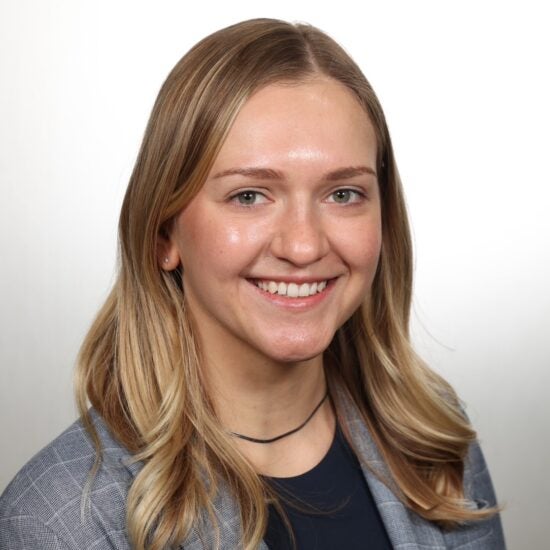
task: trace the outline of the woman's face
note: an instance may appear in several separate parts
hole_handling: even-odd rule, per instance
[[[302,84],[267,86],[254,94],[240,111],[202,189],[179,216],[163,253],[169,259],[164,268],[171,269],[181,262],[183,269],[184,291],[205,348],[226,356],[233,353],[248,358],[251,353],[279,362],[292,362],[315,358],[327,348],[337,330],[355,311],[368,293],[377,267],[381,244],[381,211],[376,169],[376,137],[370,121],[350,91],[334,80],[321,78]]]

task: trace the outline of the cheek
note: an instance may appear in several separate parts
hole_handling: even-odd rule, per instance
[[[382,238],[381,231],[381,227],[377,220],[373,220],[367,223],[358,223],[351,227],[347,228],[346,233],[342,232],[342,238],[340,242],[342,253],[350,267],[367,275],[370,276],[369,282],[371,282],[377,267],[381,249]],[[349,238],[350,235],[356,235],[354,239]]]
[[[230,220],[224,220],[226,222],[213,224],[209,228],[209,236],[220,262],[230,264],[230,268],[237,270],[241,269],[247,265],[247,263],[253,260],[262,248],[262,244],[265,239],[265,232],[252,223],[233,222]]]
[[[207,269],[211,271],[207,275],[218,275],[222,277],[229,272],[237,272],[245,268],[248,263],[252,261],[262,245],[262,235],[266,234],[259,225],[241,222],[205,213],[187,216],[182,218],[179,225],[179,248],[183,265],[196,266],[202,270]]]

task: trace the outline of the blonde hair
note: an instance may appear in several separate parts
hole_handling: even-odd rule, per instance
[[[120,254],[118,279],[82,345],[77,370],[77,400],[84,424],[93,437],[98,452],[94,472],[100,466],[100,445],[87,410],[88,402],[99,412],[115,436],[144,464],[130,488],[127,503],[128,532],[135,548],[156,550],[181,542],[206,514],[216,524],[212,502],[221,482],[225,484],[240,506],[243,547],[252,549],[258,545],[267,526],[266,487],[251,466],[235,449],[217,418],[203,382],[194,325],[186,305],[180,271],[166,272],[158,266],[157,247],[158,237],[169,232],[172,221],[199,191],[240,107],[254,91],[273,82],[300,82],[319,74],[342,82],[356,97],[374,125],[378,143],[377,169],[381,194],[383,239],[381,257],[369,300],[341,327],[326,353],[328,383],[343,385],[364,418],[385,459],[403,502],[422,517],[451,527],[462,521],[486,517],[495,511],[473,511],[464,500],[462,481],[465,456],[475,434],[464,418],[452,389],[417,358],[408,340],[412,281],[412,250],[403,195],[384,115],[374,92],[356,64],[332,39],[314,27],[260,18],[231,26],[204,38],[179,61],[163,84],[153,109],[123,203],[119,227]]]

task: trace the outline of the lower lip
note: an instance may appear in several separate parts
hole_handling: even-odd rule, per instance
[[[260,296],[274,305],[292,310],[297,309],[301,310],[315,307],[326,299],[330,295],[335,284],[336,279],[332,279],[327,282],[327,285],[324,290],[313,295],[305,297],[294,297],[283,296],[276,294],[272,294],[260,288],[252,281],[248,281],[260,295]]]

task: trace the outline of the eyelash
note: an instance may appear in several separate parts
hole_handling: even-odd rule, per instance
[[[330,196],[334,196],[337,193],[347,192],[351,194],[355,195],[356,199],[352,201],[344,203],[337,203],[337,201],[330,201],[339,204],[343,204],[347,205],[352,204],[356,204],[361,202],[367,198],[366,193],[357,189],[349,188],[340,188],[330,193]]]
[[[367,198],[366,192],[351,188],[340,188],[333,191],[329,194],[329,198],[333,196],[337,193],[347,192],[355,196],[357,198],[348,202],[340,203],[336,201],[329,201],[330,203],[347,205],[360,203]],[[257,205],[257,203],[248,204],[240,203],[238,198],[250,193],[256,197],[260,196],[266,199],[268,198],[261,192],[253,189],[245,189],[234,194],[229,197],[228,201],[235,204],[240,207],[249,208]]]
[[[245,189],[234,194],[229,197],[229,202],[235,203],[237,206],[247,208],[257,205],[255,204],[246,204],[240,203],[238,199],[246,194],[253,194],[255,197],[262,196],[266,198],[264,194],[259,191],[251,189]]]

